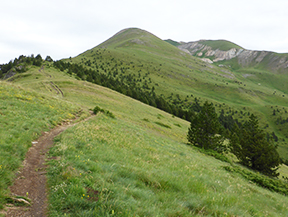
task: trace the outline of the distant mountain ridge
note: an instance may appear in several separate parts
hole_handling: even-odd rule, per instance
[[[232,68],[237,69],[241,67],[251,67],[268,70],[272,72],[288,72],[288,54],[281,54],[269,51],[258,51],[245,49],[231,42],[223,40],[202,40],[198,41],[185,43],[183,42],[176,46],[183,51],[192,55],[198,57],[207,62],[212,63],[219,62],[222,64],[232,64]]]

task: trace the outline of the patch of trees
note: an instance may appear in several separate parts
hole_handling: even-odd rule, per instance
[[[236,155],[242,165],[249,167],[262,173],[269,176],[275,177],[279,175],[277,172],[278,167],[281,162],[279,155],[276,149],[277,147],[272,143],[273,139],[267,139],[266,135],[263,130],[259,129],[258,119],[253,114],[249,116],[249,120],[244,123],[241,128],[235,126],[234,132],[230,138],[231,152]]]
[[[276,123],[277,125],[282,124],[288,123],[288,118],[284,119],[285,118],[281,118],[283,117],[281,116],[277,118]]]
[[[0,65],[0,78],[3,78],[5,75],[6,74],[10,72],[21,73],[25,72],[28,70],[28,66],[33,65],[37,66],[41,66],[43,62],[43,60],[40,54],[38,54],[35,58],[33,54],[30,56],[26,56],[22,55],[17,58],[13,59],[15,60],[10,60],[8,63]],[[51,57],[49,56],[47,56],[45,60],[50,62],[53,61]]]
[[[212,103],[210,103],[210,104],[206,101],[198,114],[193,116],[191,120],[190,128],[188,129],[188,133],[187,137],[189,142],[192,144],[201,148],[214,150],[218,152],[223,152],[225,148],[223,144],[224,138],[224,137],[220,135],[220,131],[221,125],[218,119],[217,114],[214,107]]]
[[[272,116],[274,120],[274,123],[278,126],[278,130],[283,132],[281,133],[288,138],[288,134],[286,129],[287,129],[288,118],[287,113],[288,113],[285,107],[279,108],[276,104],[275,109],[272,105],[271,107],[271,111],[273,108]],[[285,141],[285,139],[282,140]],[[277,139],[278,141],[278,138]]]
[[[223,109],[222,109],[218,118],[218,119],[220,123],[228,132],[232,131],[233,127],[234,129],[235,123],[238,127],[239,126],[242,124],[237,120],[239,119],[234,119],[232,115],[225,115],[225,113]]]
[[[230,150],[238,159],[240,163],[254,170],[256,170],[264,174],[272,177],[276,177],[279,175],[277,171],[280,164],[281,160],[272,139],[269,134],[265,134],[263,130],[260,129],[257,118],[252,113],[249,118],[250,119],[241,124],[233,120],[233,118],[224,116],[223,111],[218,118],[212,103],[205,102],[199,113],[195,114],[191,120],[190,126],[188,130],[187,138],[189,143],[204,149],[217,151],[221,153]],[[223,126],[226,126],[229,131],[226,135],[230,140],[229,147],[225,147],[223,144],[224,139]],[[222,126],[220,123],[221,120]]]

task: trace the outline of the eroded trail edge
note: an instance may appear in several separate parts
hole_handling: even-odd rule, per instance
[[[18,172],[17,177],[14,183],[10,188],[11,194],[16,197],[19,196],[30,198],[31,202],[31,206],[26,206],[16,207],[14,206],[6,207],[6,211],[5,216],[9,217],[14,216],[39,216],[43,217],[47,215],[47,203],[46,180],[46,166],[45,164],[46,154],[51,146],[52,148],[54,138],[68,128],[79,123],[73,124],[67,124],[59,126],[55,128],[48,132],[44,132],[42,136],[36,141],[32,142],[32,147],[29,149],[23,162],[23,166],[22,171]],[[92,117],[90,117],[82,121],[86,121]]]

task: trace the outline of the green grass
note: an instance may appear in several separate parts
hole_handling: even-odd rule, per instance
[[[29,147],[31,147],[31,142],[39,137],[43,131],[47,131],[63,121],[73,119],[80,108],[70,104],[37,93],[33,91],[29,91],[19,86],[12,85],[6,82],[0,81],[0,121],[1,125],[0,132],[0,177],[1,175],[0,184],[0,208],[3,207],[5,197],[9,192],[7,188],[13,182],[14,174],[19,168]]]
[[[52,106],[64,103],[67,107],[62,108],[66,112],[71,104],[87,111],[98,106],[105,111],[109,111],[115,118],[111,118],[101,112],[96,117],[70,128],[55,139],[55,147],[51,148],[50,156],[57,156],[56,160],[49,161],[48,182],[49,183],[49,216],[287,216],[287,197],[255,185],[238,173],[232,173],[223,169],[231,165],[223,161],[230,161],[213,153],[204,153],[193,147],[187,145],[186,135],[190,123],[151,107],[109,89],[76,79],[64,72],[56,70],[46,62],[45,73],[32,66],[29,71],[14,77],[13,82],[21,85],[20,92],[22,96],[24,92],[39,95],[32,91],[35,90],[44,94],[39,98],[44,97],[46,100],[43,106],[46,106],[50,117],[45,120],[60,120],[54,110],[49,110],[45,103]],[[229,110],[238,111],[235,115],[241,121],[248,117],[248,112],[257,114],[263,126],[269,123],[269,129],[277,130],[274,117],[271,117],[274,106],[287,106],[287,99],[282,97],[278,91],[284,91],[284,87],[277,89],[277,95],[273,95],[274,86],[268,80],[272,77],[276,80],[284,79],[279,83],[284,85],[285,76],[274,77],[267,74],[259,74],[260,69],[253,70],[257,77],[243,77],[244,71],[228,71],[234,74],[235,79],[230,79],[224,76],[229,75],[222,68],[205,64],[144,31],[144,35],[136,29],[120,33],[110,40],[68,61],[84,64],[90,59],[92,68],[101,63],[108,73],[113,72],[115,63],[125,68],[125,73],[138,76],[138,71],[142,80],[151,81],[150,87],[155,86],[155,92],[168,100],[172,92],[171,103],[174,99],[183,101],[188,105],[195,97],[200,98],[200,103],[208,99],[216,105],[216,110],[224,109],[227,113]],[[51,81],[62,90],[64,98],[51,87]],[[282,175],[287,177],[287,166],[282,166],[280,171]],[[288,149],[284,141],[281,147],[281,155]],[[27,139],[27,147],[35,137]],[[17,112],[16,107],[11,107],[13,114]],[[31,107],[35,116],[37,109]],[[23,99],[14,98],[22,102]]]
[[[157,109],[151,107],[111,90],[86,82],[76,80],[62,72],[46,67],[45,72],[51,74],[51,78],[39,73],[37,68],[32,68],[30,72],[31,76],[19,78],[13,81],[31,89],[41,90],[44,94],[54,96],[55,103],[59,100],[79,106],[85,109],[92,109],[98,106],[105,111],[109,111],[114,114],[115,118],[111,118],[100,112],[97,116],[87,122],[81,123],[67,130],[55,139],[55,145],[50,152],[50,156],[57,156],[56,160],[51,160],[48,172],[49,192],[49,212],[51,216],[116,216],[234,216],[286,216],[288,211],[285,205],[287,198],[279,194],[271,192],[249,182],[240,175],[227,172],[223,167],[228,164],[200,152],[195,148],[186,145],[187,141],[186,137],[189,123]],[[64,92],[64,97],[59,96],[56,92],[48,88],[51,80]],[[287,176],[284,169],[282,175]]]
[[[111,119],[100,113],[93,119],[69,129],[57,137],[55,146],[50,150],[50,156],[58,157],[59,161],[51,160],[48,175],[50,192],[49,196],[50,206],[50,216],[64,215],[69,216],[266,216],[286,216],[288,212],[286,205],[287,197],[274,193],[250,183],[236,174],[231,174],[222,168],[227,164],[205,155],[182,143],[169,138],[164,133],[160,136],[148,130],[121,119]]]

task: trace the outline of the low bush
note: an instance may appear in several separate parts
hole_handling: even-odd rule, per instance
[[[93,109],[93,113],[96,115],[99,111],[100,112],[104,113],[104,109],[102,109],[98,106],[97,106]]]
[[[98,106],[97,106],[93,109],[93,113],[96,115],[99,111],[100,112],[104,114],[109,117],[114,119],[115,117],[115,115],[111,112],[109,110],[105,110],[101,108]]]
[[[223,168],[228,171],[233,173],[237,173],[244,177],[246,179],[250,181],[255,183],[260,186],[268,189],[274,192],[280,193],[286,195],[288,195],[288,183],[286,183],[278,179],[270,178],[267,176],[263,175],[259,173],[253,172],[246,169],[242,169],[236,166],[224,166]]]

